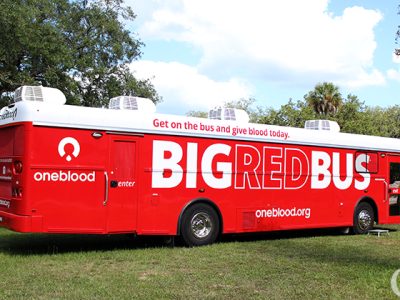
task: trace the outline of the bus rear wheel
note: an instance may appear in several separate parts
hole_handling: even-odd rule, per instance
[[[210,206],[206,204],[200,203],[202,204],[195,204],[189,207],[184,213],[182,217],[180,233],[185,244],[190,247],[195,246],[200,246],[210,244],[214,242],[217,238],[219,233],[219,229],[220,225],[218,216],[215,210]]]
[[[368,232],[369,230],[373,229],[375,216],[374,217],[374,212],[370,204],[363,202],[358,205],[355,210],[354,217],[353,228],[353,232],[356,234],[364,234]]]

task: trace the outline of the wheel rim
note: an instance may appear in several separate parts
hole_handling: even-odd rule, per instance
[[[365,230],[369,229],[372,223],[372,217],[369,212],[368,210],[361,210],[358,216],[358,224],[360,229]]]
[[[191,229],[192,233],[196,238],[201,239],[207,237],[210,233],[212,229],[212,223],[211,219],[209,215],[203,212],[202,212],[195,214],[192,218],[190,223],[191,225]]]

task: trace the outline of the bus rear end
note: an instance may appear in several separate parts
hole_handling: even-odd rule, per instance
[[[12,230],[22,232],[31,231],[31,219],[25,193],[26,192],[25,185],[26,182],[24,166],[26,162],[26,139],[27,135],[26,130],[28,124],[18,123],[20,124],[0,126],[0,227],[5,227]]]

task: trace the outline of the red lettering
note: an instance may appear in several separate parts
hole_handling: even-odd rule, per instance
[[[304,186],[308,179],[309,169],[309,161],[307,156],[302,150],[294,148],[285,148],[285,189],[298,189]]]
[[[282,179],[283,175],[282,173],[283,169],[282,164],[282,148],[276,147],[263,147],[263,189],[282,189]]]
[[[260,154],[258,150],[254,147],[249,145],[236,145],[235,170],[235,189],[245,189],[247,185],[247,187],[251,189],[260,189],[260,184],[257,173],[260,165]]]

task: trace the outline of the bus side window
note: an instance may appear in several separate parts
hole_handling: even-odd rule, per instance
[[[389,187],[390,187],[389,191],[390,195],[389,200],[389,216],[399,216],[400,214],[400,197],[398,191],[394,190],[400,188],[400,163],[391,162],[390,165],[390,182]]]
[[[400,163],[390,163],[390,185],[397,185],[394,187],[400,187]]]
[[[357,173],[377,173],[378,171],[378,153],[374,152],[357,152],[355,156],[355,160],[359,162],[360,158],[361,160],[361,164],[357,163],[355,163],[355,169]]]

